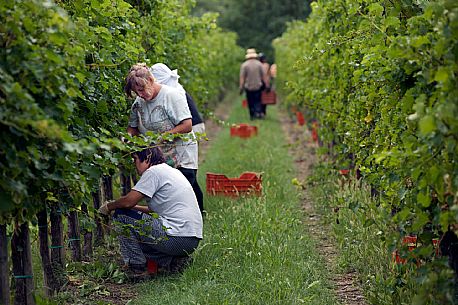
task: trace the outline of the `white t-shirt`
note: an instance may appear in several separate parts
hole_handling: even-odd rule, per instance
[[[140,133],[144,134],[148,131],[152,131],[158,133],[162,133],[171,130],[183,120],[192,118],[186,99],[185,95],[177,89],[163,85],[155,98],[146,102],[143,98],[137,97],[131,108],[131,113],[129,119],[129,126],[139,129]],[[181,167],[191,169],[198,169],[198,148],[197,141],[193,140],[189,141],[185,141],[178,139],[169,145],[161,146],[162,151],[166,157],[171,157],[175,163],[175,167]],[[195,135],[191,130],[190,134]]]
[[[147,202],[149,209],[158,214],[162,223],[167,229],[167,235],[174,236],[203,238],[203,225],[202,216],[192,187],[184,175],[178,170],[164,163],[152,166],[145,171],[133,189],[143,194],[147,197]]]

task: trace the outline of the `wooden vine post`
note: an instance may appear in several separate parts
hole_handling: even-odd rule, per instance
[[[103,197],[105,201],[112,200],[113,198],[112,178],[112,177],[108,175],[104,175],[102,179],[103,191]]]
[[[131,188],[131,183],[130,174],[122,167],[120,167],[120,179],[121,189],[121,193],[123,196],[130,192]]]
[[[102,220],[100,216],[97,212],[101,204],[100,195],[100,191],[95,191],[97,192],[92,192],[93,203],[94,211],[95,209],[94,218],[96,223],[95,240],[94,239],[95,245],[102,245],[104,242],[104,232],[103,227]]]
[[[80,234],[80,230],[78,218],[78,214],[76,210],[73,210],[69,212],[68,221],[68,243],[69,247],[71,250],[72,260],[75,261],[81,261],[82,257],[81,249]]]
[[[0,304],[6,305],[10,305],[10,289],[9,280],[8,255],[8,248],[7,229],[7,225],[0,225]]]
[[[131,176],[133,184],[135,185],[138,181],[137,175],[136,174],[132,174]]]
[[[113,198],[113,189],[112,176],[108,175],[104,175],[106,176],[103,176],[102,181],[103,197],[104,201],[112,200]],[[111,231],[108,225],[109,219],[109,217],[105,216],[103,218],[105,225],[106,223],[105,230],[107,232]]]
[[[51,258],[52,266],[56,280],[59,285],[65,283],[65,256],[64,247],[63,228],[62,217],[60,207],[56,206],[52,206],[50,215],[51,227],[51,243],[50,247],[51,251]]]
[[[14,305],[34,305],[35,303],[33,295],[34,285],[33,285],[32,262],[30,240],[28,223],[24,223],[20,225],[16,224],[11,241],[13,276],[15,284],[15,288]]]
[[[83,257],[88,258],[92,257],[93,253],[92,240],[92,231],[87,228],[85,228],[80,232],[82,233],[84,237],[83,246],[82,253],[83,251]],[[81,209],[85,217],[89,217],[89,214],[87,204],[84,203],[81,205]]]
[[[38,224],[39,246],[43,271],[44,283],[44,294],[48,297],[52,296],[57,289],[58,288],[54,274],[51,261],[49,247],[48,227],[47,218],[47,213],[46,208],[37,214]]]

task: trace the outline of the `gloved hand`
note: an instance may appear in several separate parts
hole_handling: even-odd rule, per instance
[[[242,95],[244,91],[244,88],[240,88],[239,90],[239,94]]]
[[[116,200],[110,200],[105,202],[99,207],[98,212],[104,215],[108,216],[110,215],[112,211],[111,212],[108,208],[108,204],[115,201]]]

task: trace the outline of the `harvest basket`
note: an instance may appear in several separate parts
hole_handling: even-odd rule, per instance
[[[276,95],[275,91],[272,90],[268,92],[262,90],[261,99],[262,104],[270,105],[271,104],[276,104]]]
[[[262,174],[253,172],[244,172],[237,178],[229,178],[225,175],[221,174],[210,173],[206,173],[206,186],[207,194],[214,195],[222,195],[234,197],[250,194],[257,195],[261,195],[262,189]]]

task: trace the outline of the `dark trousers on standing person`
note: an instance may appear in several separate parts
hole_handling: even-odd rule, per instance
[[[246,90],[246,94],[248,105],[250,117],[251,121],[252,120],[256,118],[260,118],[261,116],[261,94],[262,90],[256,90],[254,91]]]
[[[202,213],[204,212],[203,199],[203,193],[198,183],[198,181],[196,177],[195,182],[192,186],[197,199],[200,211]]]
[[[201,213],[203,213],[204,209],[203,204],[203,194],[198,184],[197,177],[197,169],[191,169],[180,167],[178,169],[187,179],[193,188],[195,194],[198,202],[199,208]]]

